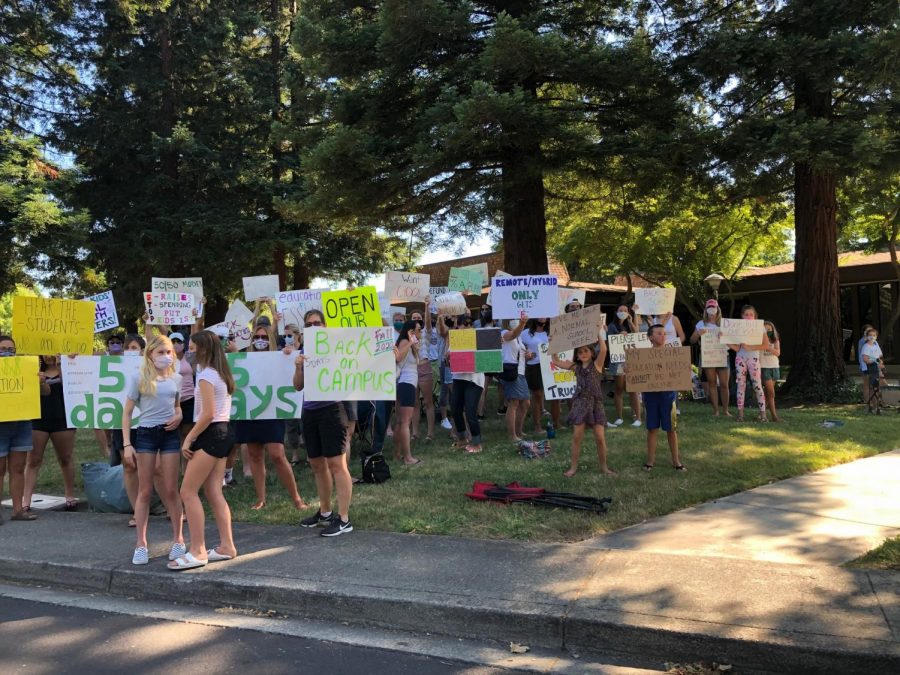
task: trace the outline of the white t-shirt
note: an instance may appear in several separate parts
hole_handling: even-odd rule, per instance
[[[410,345],[406,357],[402,361],[397,364],[397,384],[406,383],[417,387],[418,381],[418,375],[417,360]]]
[[[203,401],[200,390],[200,381],[207,381],[213,385],[215,402],[212,422],[229,422],[232,402],[232,396],[228,393],[227,386],[216,370],[208,366],[198,372],[196,376],[194,421],[198,420],[203,411]]]
[[[146,428],[164,425],[174,416],[175,402],[181,390],[182,377],[177,373],[164,379],[157,379],[155,396],[139,393],[140,371],[129,378],[126,396],[133,401],[140,412],[139,426]]]
[[[518,338],[509,341],[503,340],[501,348],[502,354],[502,359],[504,364],[518,364],[518,370],[520,374],[524,374],[524,359],[520,358],[524,351],[524,347],[521,343],[520,339]],[[505,330],[501,332],[501,339],[505,337],[509,330]]]
[[[883,353],[877,342],[867,343],[863,345],[860,354],[861,358],[868,355],[872,363],[865,365],[870,365],[883,357]]]
[[[483,389],[485,384],[485,373],[457,373],[453,372],[453,380],[464,380],[472,382]]]
[[[544,343],[548,343],[549,339],[546,331],[531,333],[529,329],[525,329],[521,334],[519,338],[527,351],[532,351],[535,355],[533,358],[526,361],[526,365],[535,365],[540,363],[540,344]]]

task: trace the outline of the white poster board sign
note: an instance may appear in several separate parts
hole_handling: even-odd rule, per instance
[[[640,314],[646,316],[657,316],[668,313],[673,311],[676,294],[676,289],[672,288],[653,287],[651,288],[638,288],[634,289],[635,297],[634,310],[636,314]]]
[[[94,332],[97,333],[119,327],[119,322],[117,312],[112,292],[113,291],[110,290],[85,298],[86,300],[95,302],[95,323]]]
[[[304,391],[307,401],[382,400],[396,400],[396,364],[394,352],[393,327],[371,328],[335,328],[311,327],[304,330],[304,349],[306,357],[304,367]]]
[[[60,361],[66,415],[69,426],[79,429],[121,429],[125,398],[129,379],[137,376],[143,357],[137,354],[126,354],[119,356],[78,356],[74,359],[64,355]],[[135,408],[132,419],[132,426],[137,426],[141,412]]]
[[[726,344],[720,343],[718,332],[709,332],[700,336],[701,352],[701,358],[700,362],[702,368],[725,368],[728,364],[728,348]]]
[[[189,293],[195,297],[198,307],[202,306],[203,290],[203,283],[201,277],[152,277],[151,282],[151,291],[158,292],[180,292]]]
[[[385,276],[385,294],[390,302],[413,303],[423,303],[429,294],[430,282],[430,275],[398,271],[388,271]]]
[[[612,334],[608,335],[607,340],[609,352],[610,364],[624,363],[626,359],[626,350],[634,348],[650,348],[651,344],[645,331],[636,333],[626,333]]]
[[[196,320],[197,302],[192,294],[181,292],[146,292],[144,296],[145,304],[145,310],[148,316],[147,324],[154,325],[177,326],[194,324]]]
[[[237,387],[232,397],[231,420],[300,419],[302,410],[303,393],[295,390],[293,385],[294,361],[296,354],[285,354],[279,350],[274,352],[249,352],[228,354],[227,358]]]
[[[252,341],[252,334],[250,324],[253,319],[253,313],[241,300],[236,300],[230,306],[224,321],[208,328],[208,330],[213,330],[217,328],[224,327],[235,342],[238,349],[240,350],[248,348]]]
[[[555,318],[559,312],[558,278],[551,275],[530,275],[528,276],[494,277],[491,281],[491,292],[493,317],[497,320],[508,319],[517,319],[523,311],[531,318]]]
[[[244,299],[248,302],[259,300],[265,298],[276,298],[280,292],[278,275],[262,275],[264,276],[243,277]]]
[[[314,309],[321,311],[323,307],[321,294],[329,289],[304,289],[302,290],[291,290],[278,293],[276,297],[276,309],[282,316],[278,322],[278,332],[283,335],[287,324],[294,324],[302,331],[304,324],[304,317],[307,312]]]
[[[558,368],[551,363],[551,355],[548,343],[540,343],[539,348],[539,355],[544,391],[546,400],[561,400],[573,398],[576,388],[576,377],[573,371]],[[567,351],[558,354],[558,360],[573,360],[574,351]]]
[[[724,344],[739,344],[758,345],[763,344],[763,340],[765,331],[763,320],[748,320],[723,318],[720,325],[719,338],[720,342]]]

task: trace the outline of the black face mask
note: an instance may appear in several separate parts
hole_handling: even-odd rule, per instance
[[[490,323],[492,320],[492,312],[488,311],[486,312],[481,312],[481,319],[482,323]]]
[[[444,317],[444,321],[446,326],[449,327],[453,327],[454,325],[455,320],[452,318],[448,317]]]

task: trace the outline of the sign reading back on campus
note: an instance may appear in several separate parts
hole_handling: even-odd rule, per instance
[[[689,347],[667,347],[626,350],[626,388],[628,392],[685,391],[692,390],[691,351]]]
[[[635,297],[635,313],[646,316],[657,316],[666,314],[673,311],[676,297],[676,288],[654,287],[649,288],[640,288],[634,289]]]
[[[525,312],[530,318],[549,318],[558,316],[559,308],[558,281],[557,277],[550,275],[532,275],[528,276],[493,277],[492,281],[491,293],[493,316],[497,320],[519,318],[521,312]]]
[[[304,391],[307,401],[380,400],[394,400],[396,396],[396,360],[394,352],[393,329],[389,327],[375,328],[331,328],[311,327],[304,330]]]
[[[40,387],[38,375],[39,367],[39,361],[37,356],[16,356],[12,357],[0,357],[0,422],[17,421],[36,419],[41,417],[40,394]]]
[[[18,353],[36,355],[67,354],[73,353],[90,354],[92,350],[95,322],[95,302],[87,301],[21,296],[14,296],[13,301],[12,331]]]
[[[351,290],[323,292],[322,297],[323,309],[327,326],[332,328],[345,327],[367,327],[374,328],[382,326],[382,314],[377,291],[372,285]]]

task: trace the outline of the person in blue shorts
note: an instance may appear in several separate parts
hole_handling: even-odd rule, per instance
[[[675,404],[677,397],[677,391],[663,391],[661,392],[646,392],[642,394],[646,418],[647,436],[647,460],[643,467],[647,471],[654,469],[658,430],[661,428],[666,432],[671,453],[673,466],[678,471],[686,471],[685,466],[680,462],[676,424]],[[667,338],[664,325],[654,324],[648,328],[648,337],[653,348],[664,348]]]

